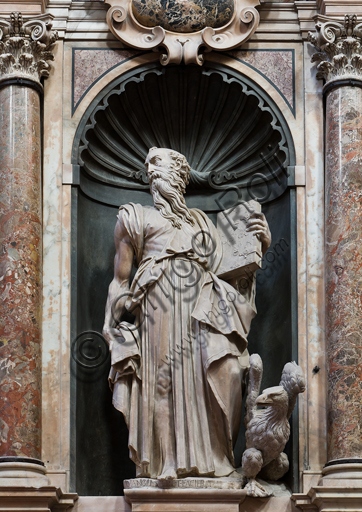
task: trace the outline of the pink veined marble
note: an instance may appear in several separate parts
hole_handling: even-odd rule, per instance
[[[265,51],[261,50],[251,51],[239,51],[237,50],[229,52],[229,54],[251,66],[261,73],[273,83],[279,90],[282,93],[293,110],[294,107],[294,81],[293,58],[293,50],[281,50]]]
[[[0,369],[1,383],[0,406],[0,456],[24,456],[40,458],[41,430],[40,420],[41,390],[41,267],[42,253],[41,238],[42,234],[41,187],[40,101],[38,93],[29,87],[9,86],[0,89],[0,184]]]
[[[361,432],[362,410],[362,246],[361,242],[362,222],[362,88],[345,86],[328,93],[326,111],[326,208],[325,213],[326,233],[326,336],[329,363],[328,424],[328,460],[350,457],[362,457],[362,437]]]
[[[120,49],[86,49],[82,50],[74,50],[74,81],[73,108],[75,108],[85,92],[105,73],[118,64],[126,60],[139,54],[139,51]]]

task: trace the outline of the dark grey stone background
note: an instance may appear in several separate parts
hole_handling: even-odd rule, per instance
[[[109,356],[102,366],[93,370],[84,369],[73,362],[73,377],[75,406],[76,452],[74,487],[80,495],[119,495],[123,493],[123,479],[135,477],[134,464],[129,460],[127,442],[128,432],[121,413],[114,409],[111,402],[112,398],[107,381],[110,364]],[[273,235],[273,242],[269,251],[271,264],[264,257],[263,270],[258,271],[257,284],[257,303],[258,315],[253,321],[249,339],[249,351],[260,353],[265,365],[263,388],[278,384],[284,364],[292,358],[292,324],[291,253],[290,190],[288,189],[282,196],[263,207]],[[118,209],[91,200],[80,191],[78,199],[77,289],[78,293],[76,304],[71,306],[77,308],[77,333],[90,330],[101,332],[104,319],[104,311],[109,283],[112,279],[114,254],[113,233]],[[242,433],[235,449],[236,462],[240,462],[243,445]],[[121,203],[132,201],[132,191],[124,191],[124,198]],[[283,243],[284,251],[274,245],[282,239],[286,240],[288,247]],[[215,220],[216,212],[209,212],[210,217]],[[152,203],[149,195],[147,203]]]

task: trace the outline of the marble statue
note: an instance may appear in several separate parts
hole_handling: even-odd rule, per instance
[[[267,497],[271,494],[259,483],[255,479],[258,474],[264,479],[273,481],[282,478],[289,468],[288,457],[283,451],[290,435],[290,428],[288,420],[293,412],[298,394],[305,391],[306,384],[302,369],[294,362],[287,363],[284,367],[279,386],[267,388],[259,395],[263,369],[262,361],[258,353],[250,356],[250,370],[246,408],[245,424],[246,428],[246,449],[243,454],[242,461],[242,468],[244,475],[249,479],[246,487],[248,494],[255,497]]]
[[[240,428],[242,394],[249,365],[247,338],[251,322],[255,314],[255,279],[250,279],[247,287],[237,290],[237,280],[224,281],[216,276],[222,257],[222,244],[217,230],[206,214],[197,209],[188,209],[184,197],[190,174],[190,168],[185,157],[176,151],[151,147],[145,161],[154,207],[131,203],[120,207],[114,235],[116,250],[114,266],[114,278],[109,287],[103,334],[109,343],[112,359],[110,381],[113,392],[113,404],[124,415],[129,431],[129,451],[139,477],[157,479],[160,487],[166,486],[175,479],[193,476],[214,477],[227,477],[235,471],[233,447]],[[263,254],[271,244],[270,230],[263,214],[256,212],[250,215],[244,228],[260,239]],[[125,311],[135,314],[135,325],[121,320]],[[130,284],[133,263],[138,269]]]

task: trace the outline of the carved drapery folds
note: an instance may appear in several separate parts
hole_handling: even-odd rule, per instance
[[[319,62],[317,78],[326,80],[326,86],[336,81],[348,79],[362,80],[362,23],[357,23],[357,15],[346,15],[344,22],[331,21],[326,16],[317,16],[316,33],[309,33],[308,40],[316,47],[317,51],[312,58],[312,62]]]
[[[171,64],[203,64],[203,56],[202,51],[218,50],[223,51],[232,49],[247,41],[253,35],[259,24],[259,14],[255,7],[261,4],[259,0],[234,0],[234,10],[230,21],[223,26],[217,28],[217,13],[215,20],[214,28],[208,26],[196,32],[180,32],[167,30],[159,26],[146,26],[137,21],[132,6],[132,0],[108,0],[106,4],[110,5],[107,15],[107,21],[111,31],[119,39],[128,46],[139,49],[161,50],[160,62],[164,65]]]
[[[22,15],[18,12],[11,13],[10,20],[0,19],[0,81],[15,78],[21,78],[26,79],[40,83],[40,77],[48,77],[50,66],[47,61],[54,59],[52,49],[58,37],[57,32],[51,31],[52,24],[50,15],[43,15],[36,18],[23,19]]]

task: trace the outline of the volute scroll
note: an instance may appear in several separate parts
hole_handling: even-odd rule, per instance
[[[106,2],[110,7],[107,14],[107,22],[113,34],[126,45],[138,49],[160,51],[160,61],[162,65],[186,63],[202,65],[204,61],[203,52],[215,51],[226,51],[237,47],[251,38],[259,25],[260,17],[256,7],[261,4],[259,0],[233,0],[234,7],[230,21],[225,20],[225,24],[220,27],[217,8],[213,19],[207,18],[207,22],[194,13],[195,19],[201,28],[196,31],[185,31],[176,27],[171,30],[167,16],[160,6],[154,17],[161,24],[155,25],[156,21],[142,23],[135,15],[132,0],[109,0]],[[152,14],[157,7],[157,2],[154,2]],[[195,6],[200,2],[194,1]],[[179,8],[183,8],[181,2]]]

